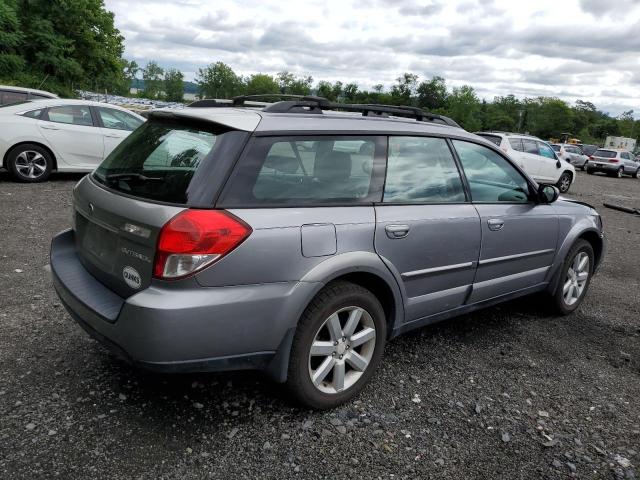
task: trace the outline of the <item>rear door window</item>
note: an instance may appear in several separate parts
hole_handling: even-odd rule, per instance
[[[536,141],[527,139],[522,139],[523,146],[524,148],[524,152],[532,154],[539,155],[538,145],[537,145]]]
[[[77,125],[82,126],[93,126],[93,122],[90,109],[88,106],[82,105],[69,105],[65,106],[50,107],[47,111],[48,120],[52,122]]]
[[[380,201],[383,178],[385,145],[382,137],[365,136],[301,137],[263,137],[255,138],[248,152],[242,159],[223,191],[220,203],[227,207],[334,204],[360,204]]]
[[[383,203],[456,203],[465,201],[464,188],[452,154],[445,139],[440,138],[418,137],[390,137],[386,179],[384,192]]]
[[[511,138],[508,140],[512,149],[522,152],[524,149],[521,139],[517,139]]]

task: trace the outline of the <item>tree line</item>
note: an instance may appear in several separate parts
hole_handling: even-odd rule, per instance
[[[138,94],[148,98],[182,102],[184,92],[184,74],[175,68],[164,68],[152,60],[142,69],[136,62],[123,59],[124,38],[115,26],[113,13],[106,10],[103,0],[0,0],[0,82],[50,90],[63,96],[74,97],[79,89],[128,95],[132,83],[144,82],[144,90]],[[204,98],[230,98],[237,95],[274,93],[323,96],[334,102],[353,103],[370,103],[417,106],[439,114],[450,116],[469,131],[492,130],[527,132],[544,138],[555,137],[568,131],[586,143],[602,143],[606,135],[618,135],[636,138],[640,135],[640,121],[635,121],[631,109],[615,118],[599,110],[591,101],[579,100],[572,105],[555,97],[517,98],[513,95],[497,96],[489,101],[480,98],[471,85],[450,87],[440,75],[424,78],[409,72],[401,74],[392,85],[377,84],[370,88],[364,88],[354,82],[329,82],[322,79],[316,83],[311,76],[299,76],[284,70],[276,74],[260,73],[244,76],[237,73],[226,63],[217,62],[199,69],[195,78],[200,96]]]

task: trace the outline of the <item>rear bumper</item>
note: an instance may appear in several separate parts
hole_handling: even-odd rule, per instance
[[[592,171],[610,173],[615,173],[621,168],[622,164],[600,163],[595,163],[590,160],[587,164],[587,169]]]
[[[69,230],[54,237],[51,247],[51,268],[55,290],[73,319],[94,338],[131,363],[152,370],[171,372],[189,372],[268,368],[290,329],[294,326],[309,300],[321,286],[317,283],[303,282],[290,282],[210,288],[198,287],[181,288],[180,284],[159,282],[126,299],[115,294],[87,272],[76,254],[73,232]]]

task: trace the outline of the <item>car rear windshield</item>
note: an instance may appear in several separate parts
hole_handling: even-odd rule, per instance
[[[592,155],[594,156],[604,158],[615,158],[618,152],[614,151],[601,149],[599,149]]]
[[[197,125],[149,121],[136,130],[115,149],[93,173],[93,178],[101,184],[111,189],[134,196],[169,203],[186,204],[188,200],[188,188],[196,170],[203,161],[213,151],[215,146],[229,130],[222,127]]]
[[[500,146],[502,139],[500,136],[487,134],[477,134],[481,137],[493,143],[497,146]]]

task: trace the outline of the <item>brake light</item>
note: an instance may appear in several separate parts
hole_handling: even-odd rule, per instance
[[[589,161],[590,160],[593,160],[594,156],[593,158],[593,155],[592,155],[588,156]]]
[[[218,210],[202,210],[190,209],[185,210],[174,217],[162,227],[159,235],[154,265],[154,277],[167,280],[181,278],[191,275],[216,261],[233,250],[243,242],[252,232],[251,227],[230,213]]]
[[[611,163],[619,163],[619,160],[617,159],[609,159],[608,162]]]

